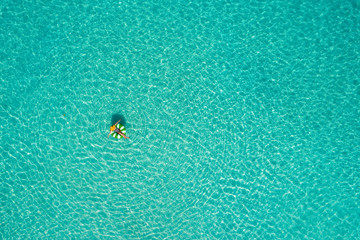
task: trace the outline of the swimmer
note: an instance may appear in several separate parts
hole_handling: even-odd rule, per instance
[[[121,118],[119,121],[110,127],[110,132],[108,136],[109,137],[112,132],[116,132],[117,133],[126,139],[128,138],[129,140],[129,137],[128,137],[119,130],[121,129],[116,128],[116,125],[120,122]]]

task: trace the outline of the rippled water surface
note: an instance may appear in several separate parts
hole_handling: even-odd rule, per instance
[[[355,239],[360,237],[359,191],[360,187],[359,115],[360,85],[360,6],[357,1],[237,1],[233,0],[219,1],[152,1],[70,1],[2,0],[0,4],[0,130],[0,239],[301,239]],[[107,138],[109,126],[121,118],[131,140]]]

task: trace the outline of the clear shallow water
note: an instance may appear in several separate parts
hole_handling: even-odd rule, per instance
[[[290,3],[279,1],[205,1],[155,1],[144,3],[140,1],[84,1],[77,3],[58,1],[1,1],[0,7],[1,148],[0,237],[6,239],[44,238],[128,239],[359,239],[360,214],[359,209],[359,41],[359,5],[354,1],[306,1]],[[107,138],[109,126],[118,115],[122,117],[131,141],[117,141]]]

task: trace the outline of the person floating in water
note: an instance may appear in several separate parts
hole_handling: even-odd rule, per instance
[[[120,129],[116,127],[117,123],[119,123],[121,119],[119,121],[110,127],[110,132],[108,136],[109,137],[111,133],[115,132],[123,137],[125,138],[123,139],[129,139],[129,137],[128,137],[123,133],[122,133]]]

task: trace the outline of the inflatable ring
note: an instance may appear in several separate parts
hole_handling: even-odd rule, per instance
[[[126,129],[122,124],[118,123],[116,126],[116,128],[120,129],[121,132],[125,135],[126,135]],[[122,136],[114,131],[114,132],[110,134],[111,136],[117,139],[120,139],[124,137]]]

